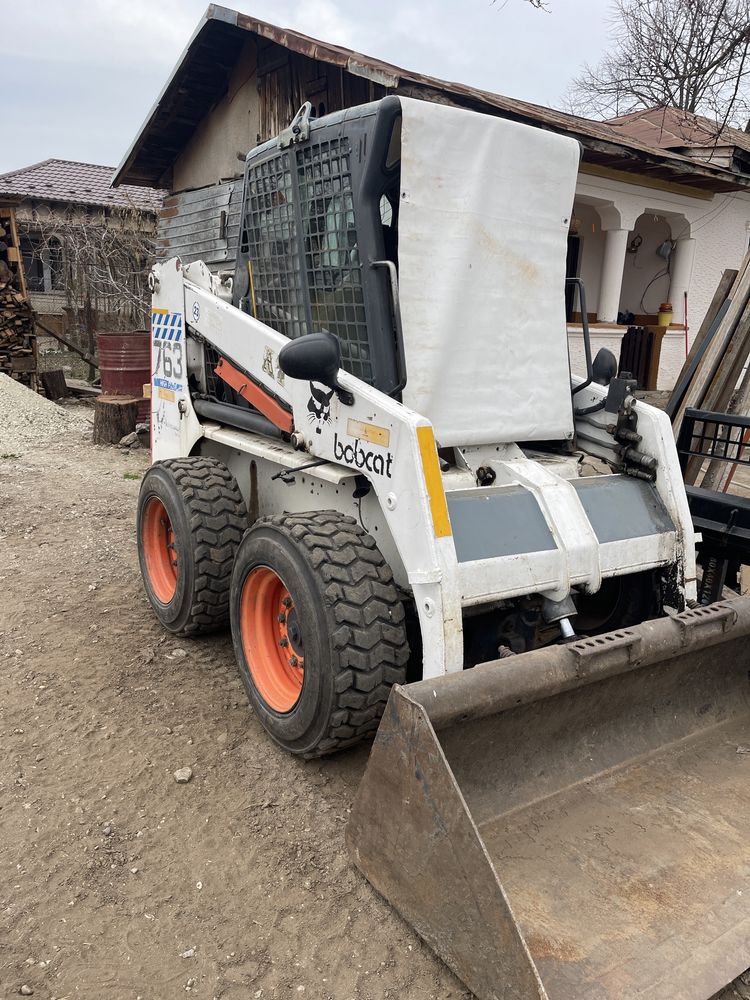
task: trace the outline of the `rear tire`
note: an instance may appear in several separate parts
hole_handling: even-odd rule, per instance
[[[247,527],[247,511],[236,480],[222,463],[211,458],[189,457],[158,462],[150,467],[142,481],[137,510],[138,554],[146,593],[159,620],[169,631],[181,636],[195,635],[221,628],[228,621],[232,563],[238,546]]]
[[[331,511],[261,518],[246,534],[235,557],[231,597],[232,634],[238,665],[249,699],[261,723],[275,741],[291,752],[309,758],[325,755],[359,742],[375,733],[393,683],[404,683],[408,653],[403,609],[391,571],[372,538],[354,519]]]

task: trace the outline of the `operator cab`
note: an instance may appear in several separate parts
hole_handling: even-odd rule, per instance
[[[560,139],[555,164],[549,163],[546,134],[511,122],[453,108],[393,96],[314,120],[307,104],[281,135],[251,151],[246,158],[240,236],[233,287],[233,304],[293,340],[310,333],[328,331],[339,339],[342,369],[428,418],[442,449],[513,443],[570,451],[575,436],[565,318],[564,265],[569,216],[580,149],[574,140]],[[211,347],[205,347],[207,397],[245,407],[249,405],[213,373]]]
[[[305,108],[288,132],[250,152],[246,160],[242,233],[236,267],[233,304],[292,339],[308,333],[326,330],[339,337],[343,369],[386,393],[397,394],[404,374],[400,369],[396,318],[386,262],[398,266],[398,221],[400,173],[401,104],[395,97],[331,115],[318,121],[309,119]]]

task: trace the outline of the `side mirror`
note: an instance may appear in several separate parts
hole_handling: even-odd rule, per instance
[[[618,363],[612,351],[606,348],[601,348],[597,353],[592,366],[593,381],[604,386],[608,386],[612,380],[617,374]]]
[[[285,345],[279,353],[278,360],[281,370],[291,378],[313,382],[318,382],[335,390],[340,400],[346,405],[353,405],[353,395],[338,384],[338,373],[341,367],[341,353],[339,339],[327,330],[302,336]]]

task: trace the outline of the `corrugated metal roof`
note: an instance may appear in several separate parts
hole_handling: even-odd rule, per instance
[[[122,185],[115,189],[111,187],[112,167],[51,158],[41,162],[0,175],[0,198],[25,199],[102,207],[129,207],[158,213],[166,192],[149,187],[130,185]]]
[[[279,27],[217,5],[210,5],[115,174],[113,183],[153,184],[161,182],[205,115],[227,91],[229,78],[248,33],[275,43],[291,51],[337,67],[398,92],[406,90],[416,96],[446,95],[456,104],[572,135],[584,144],[586,161],[619,169],[639,172],[711,190],[733,190],[750,186],[750,178],[717,165],[696,160],[627,135],[609,123],[593,121],[545,107],[417,73],[331,43],[320,41],[295,31]]]

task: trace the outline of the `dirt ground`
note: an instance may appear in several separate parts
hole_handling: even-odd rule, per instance
[[[254,718],[239,681],[228,636],[196,641],[174,640],[158,627],[141,589],[132,527],[139,480],[149,454],[94,447],[77,431],[50,447],[0,462],[0,997],[17,997],[24,985],[45,1000],[168,1000],[186,995],[229,1000],[432,998],[468,1000],[470,995],[349,864],[343,837],[350,803],[367,761],[366,748],[321,762],[301,763],[272,745]],[[190,784],[176,784],[172,772],[187,765],[195,772]]]
[[[239,680],[228,636],[189,642],[168,637],[156,623],[141,588],[132,526],[139,479],[149,454],[92,446],[77,433],[50,448],[0,461],[0,995],[15,998],[24,984],[45,1000],[164,1000],[186,996],[238,1000],[300,997],[366,1000],[381,998],[469,998],[469,994],[349,864],[343,837],[349,807],[367,760],[366,748],[321,762],[301,763],[272,745],[255,720]],[[187,765],[195,772],[189,785],[176,784],[172,772]]]

